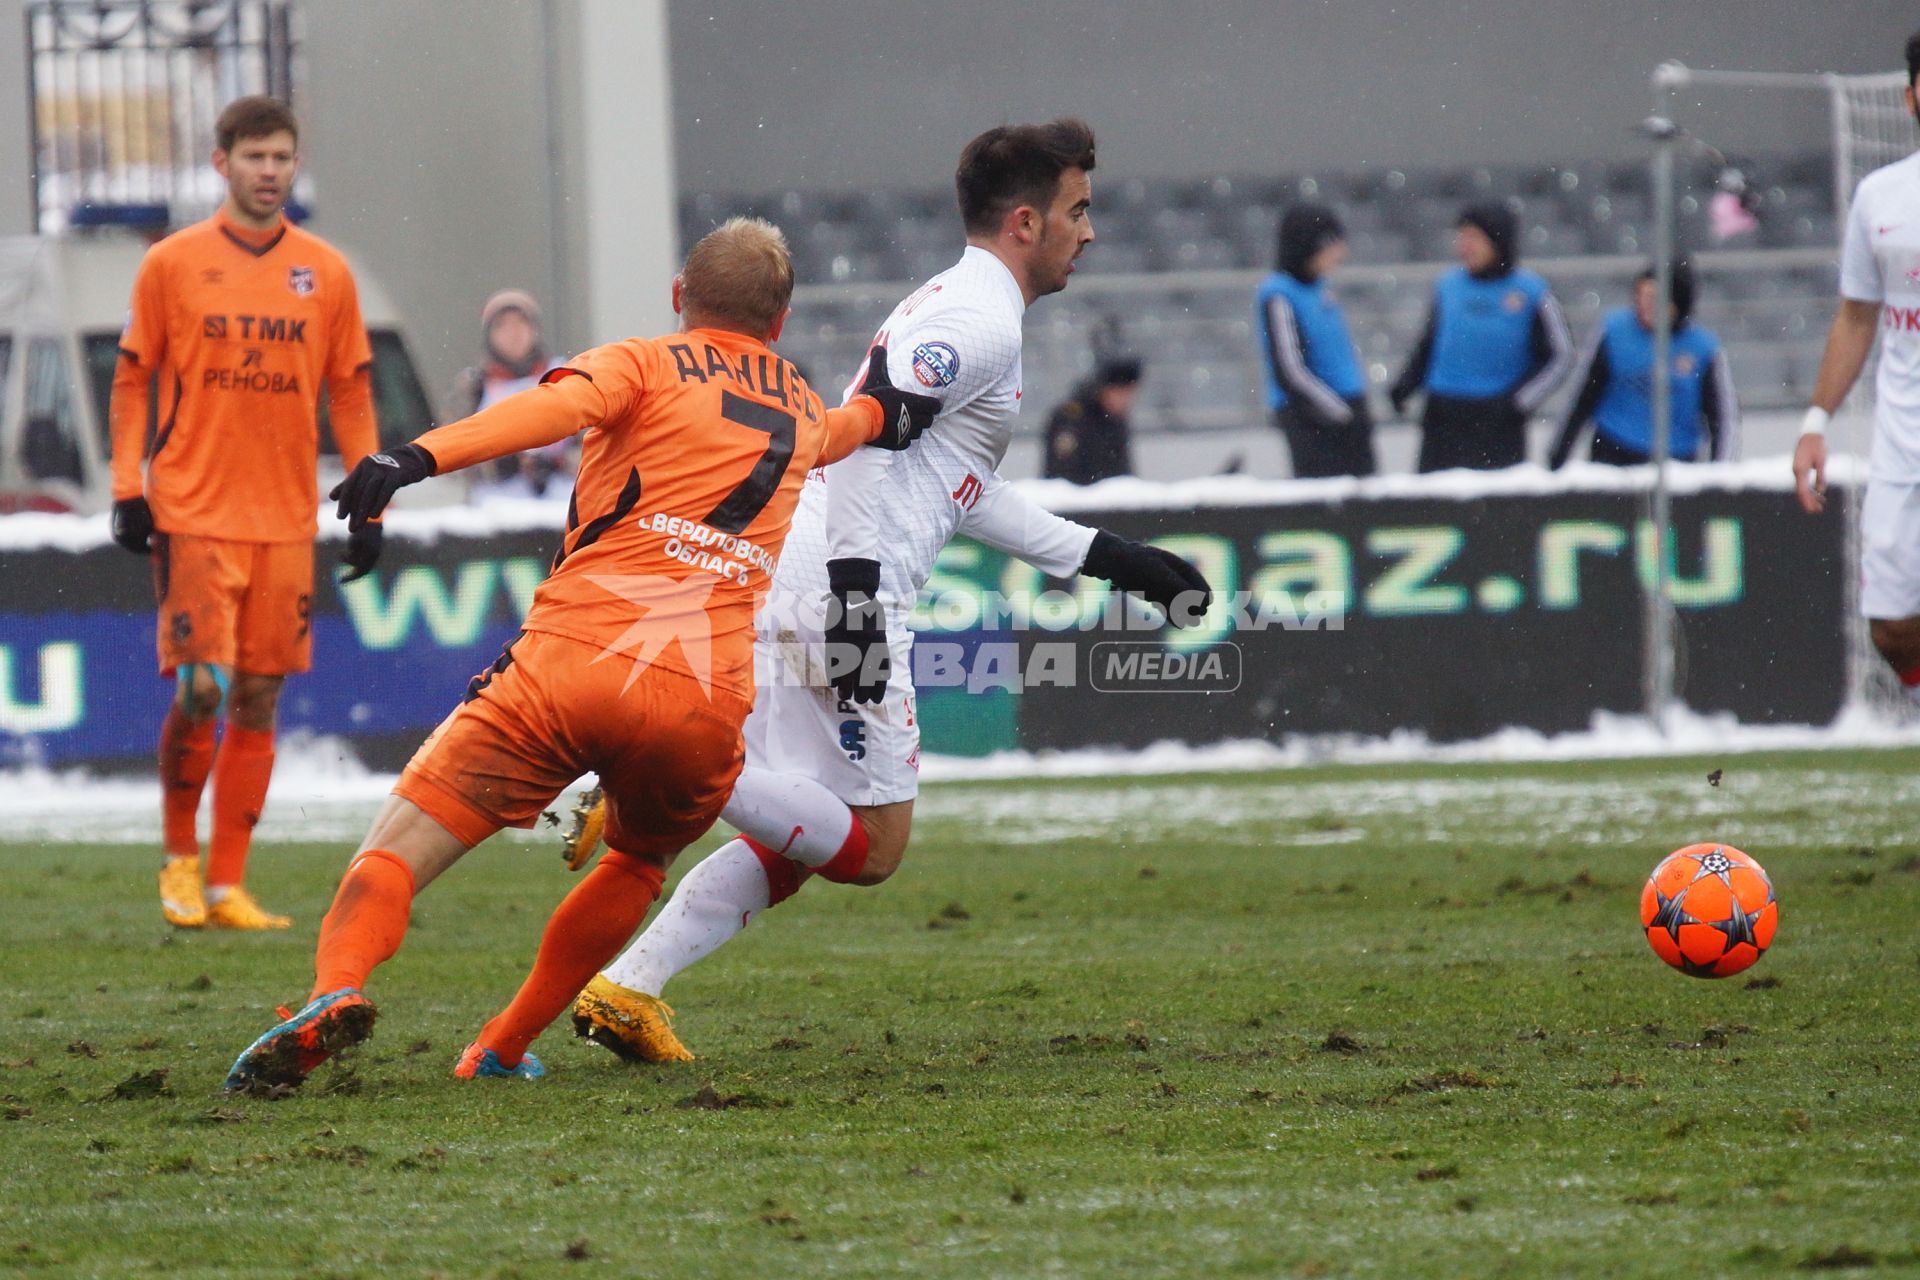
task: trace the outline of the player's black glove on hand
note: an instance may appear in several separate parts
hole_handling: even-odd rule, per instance
[[[343,585],[364,577],[375,567],[382,551],[383,539],[383,526],[376,522],[369,522],[358,529],[350,530],[347,548],[340,561],[348,570],[339,576],[338,582]]]
[[[890,381],[887,371],[887,348],[877,344],[871,351],[868,372],[855,394],[871,396],[879,402],[883,412],[883,424],[880,435],[870,442],[873,446],[893,451],[904,450],[926,430],[942,407],[941,402],[933,397],[898,389]]]
[[[151,537],[156,528],[148,501],[141,495],[132,498],[117,500],[113,504],[110,526],[112,539],[121,547],[138,554],[151,554]]]
[[[838,698],[861,704],[882,703],[891,672],[891,659],[883,608],[877,600],[880,564],[873,559],[831,559],[827,565],[833,602],[825,626],[827,676]]]
[[[337,517],[349,520],[349,530],[358,534],[372,518],[379,517],[398,488],[416,483],[435,474],[437,463],[430,453],[416,444],[407,444],[389,453],[379,452],[364,456],[348,476],[327,495],[337,502]]]
[[[1211,588],[1205,577],[1185,559],[1161,548],[1124,539],[1102,529],[1096,532],[1083,564],[1082,573],[1107,580],[1122,591],[1137,593],[1166,611],[1168,621],[1178,626],[1195,626],[1213,603]]]

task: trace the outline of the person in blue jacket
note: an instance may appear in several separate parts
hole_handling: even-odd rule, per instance
[[[1277,269],[1264,280],[1257,295],[1257,323],[1262,342],[1269,409],[1288,442],[1294,475],[1304,477],[1374,474],[1373,421],[1366,401],[1364,377],[1342,310],[1329,291],[1326,276],[1346,258],[1344,229],[1333,209],[1319,203],[1303,202],[1286,209],[1279,227]]]
[[[1390,389],[1390,397],[1398,414],[1417,390],[1426,389],[1418,470],[1428,472],[1453,468],[1500,469],[1526,461],[1526,424],[1572,369],[1574,354],[1565,317],[1544,278],[1518,266],[1518,218],[1506,204],[1493,202],[1468,205],[1456,227],[1456,252],[1462,264],[1437,280],[1427,326],[1407,365]]]
[[[1603,464],[1632,465],[1649,462],[1653,449],[1652,381],[1656,280],[1651,266],[1635,280],[1633,306],[1610,310],[1588,357],[1578,395],[1549,454],[1549,466],[1558,470],[1569,458],[1588,421],[1595,425],[1589,459]],[[1673,322],[1670,385],[1670,456],[1678,461],[1723,460],[1735,457],[1739,431],[1738,406],[1724,348],[1714,334],[1690,320],[1697,290],[1691,268],[1684,260],[1674,263],[1670,287]]]

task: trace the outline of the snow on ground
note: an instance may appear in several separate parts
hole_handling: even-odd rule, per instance
[[[1920,801],[1920,779],[1889,777],[1863,798],[1858,776],[1811,768],[1741,767],[1738,757],[1754,751],[1920,745],[1920,731],[1860,709],[1826,728],[1741,726],[1726,718],[1676,713],[1664,738],[1644,718],[1600,715],[1586,732],[1551,737],[1516,728],[1474,742],[1436,745],[1413,733],[1381,739],[1313,738],[1191,747],[1167,742],[1134,752],[1008,753],[980,759],[929,757],[923,768],[929,785],[915,813],[922,827],[960,821],[1011,847],[1072,838],[1114,839],[1179,832],[1197,838],[1284,846],[1359,842],[1371,823],[1391,822],[1403,836],[1408,822],[1432,842],[1543,841],[1603,843],[1734,819],[1753,834],[1737,837],[1722,826],[1698,837],[1794,844],[1809,838],[1808,812],[1846,815],[1851,840],[1891,838]],[[21,770],[0,774],[0,838],[141,843],[157,839],[156,784],[147,776],[103,778],[76,771]],[[306,738],[283,742],[269,806],[258,832],[261,840],[358,842],[394,779],[362,768],[335,739]],[[1444,778],[1360,777],[1304,780],[1286,774],[1307,765],[1558,761],[1684,755],[1725,758],[1725,785],[1710,789],[1696,766],[1652,778],[1521,778],[1474,770]],[[1061,777],[1112,781],[1048,789],[1041,804],[1030,787],[942,787],[940,783],[975,780],[1040,782]],[[513,837],[536,842],[553,839],[545,828]],[[1212,774],[1216,778],[1155,781],[1171,774]]]

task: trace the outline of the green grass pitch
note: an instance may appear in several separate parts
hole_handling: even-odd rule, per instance
[[[372,1041],[283,1102],[223,1098],[217,1088],[236,1052],[305,991],[315,929],[353,841],[299,842],[298,799],[279,791],[251,877],[264,902],[298,917],[285,936],[173,934],[158,920],[151,849],[0,832],[5,928],[0,931],[0,1273],[30,1275],[554,1276],[1668,1276],[1920,1273],[1920,751],[1884,751],[1579,764],[1343,767],[1244,775],[931,787],[905,869],[877,891],[813,884],[668,991],[696,1064],[636,1070],[554,1028],[535,1047],[552,1071],[545,1083],[455,1081],[457,1051],[523,975],[544,917],[571,881],[547,845],[495,841],[420,898],[407,946],[373,983],[383,1018]],[[1754,970],[1717,983],[1688,979],[1659,964],[1639,934],[1636,899],[1643,876],[1671,848],[1709,838],[1745,847],[1771,871],[1783,907],[1779,940]]]

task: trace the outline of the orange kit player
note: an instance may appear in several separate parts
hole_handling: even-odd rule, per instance
[[[262,812],[273,764],[276,708],[284,678],[310,666],[309,619],[317,506],[317,399],[325,386],[343,461],[350,468],[377,445],[370,382],[371,353],[350,269],[334,247],[287,222],[282,214],[298,167],[298,122],[284,103],[258,95],[233,101],[218,118],[213,163],[229,190],[215,216],[161,240],[146,254],[136,280],[111,396],[113,538],[129,550],[154,556],[160,671],[178,683],[159,741],[165,856],[160,876],[161,909],[168,922],[183,928],[281,929],[291,921],[262,910],[242,885],[253,827]],[[372,569],[381,548],[377,524],[353,536],[346,557],[350,580]],[[196,818],[208,775],[213,778],[213,824],[203,889]],[[226,700],[227,724],[216,755],[216,716]]]
[[[521,633],[414,756],[345,874],[320,934],[310,1003],[243,1051],[225,1082],[230,1090],[294,1085],[330,1054],[369,1035],[375,1012],[360,988],[401,943],[415,893],[502,826],[530,827],[563,788],[583,773],[599,771],[608,794],[607,853],[592,871],[592,906],[555,912],[544,933],[533,972],[512,1003],[459,1057],[456,1076],[536,1075],[543,1069],[525,1049],[632,933],[653,903],[672,858],[719,817],[743,760],[741,727],[753,700],[753,616],[787,534],[805,475],[869,442],[900,450],[930,424],[939,401],[893,389],[877,352],[857,396],[830,412],[793,366],[770,350],[787,316],[794,274],[781,232],[761,220],[732,219],[695,246],[672,288],[679,335],[603,345],[546,374],[542,383],[400,449],[366,459],[334,493],[354,527],[377,515],[400,485],[586,433],[573,507],[551,575],[538,589]]]

